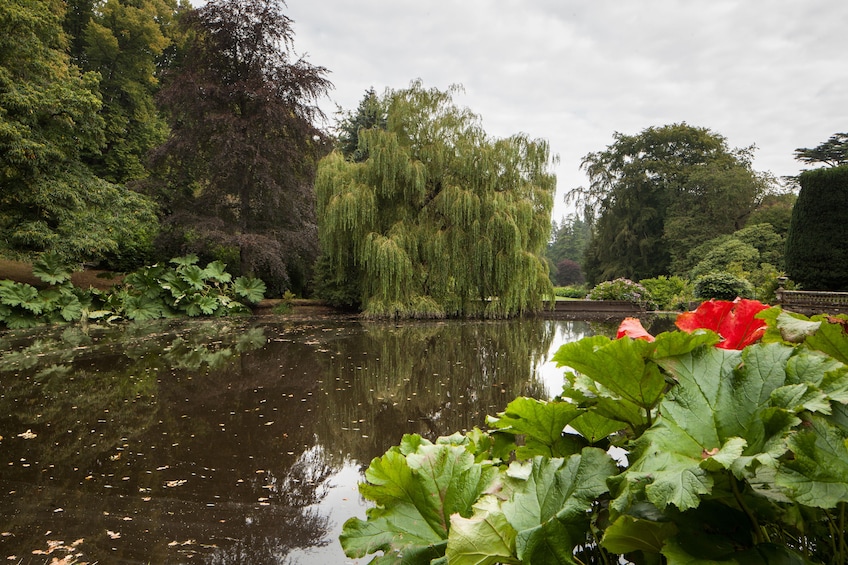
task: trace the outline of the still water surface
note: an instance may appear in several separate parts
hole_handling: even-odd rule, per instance
[[[10,563],[114,563],[305,564],[366,563],[345,557],[336,541],[345,519],[364,516],[366,507],[355,488],[370,460],[398,442],[404,433],[417,433],[431,439],[484,424],[486,415],[499,412],[517,395],[550,398],[562,387],[562,371],[548,361],[560,344],[593,334],[614,332],[614,326],[575,321],[520,320],[492,322],[373,323],[356,320],[290,320],[267,318],[137,324],[119,330],[69,328],[5,333],[0,339],[0,558]]]

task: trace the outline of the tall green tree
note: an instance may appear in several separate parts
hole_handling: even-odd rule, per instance
[[[555,176],[549,171],[553,160],[546,142],[519,135],[500,140],[488,137],[478,116],[454,103],[455,86],[445,91],[424,88],[419,80],[406,89],[387,92],[381,101],[386,115],[386,127],[359,128],[357,150],[368,157],[358,163],[337,150],[320,162],[316,186],[320,237],[328,274],[360,290],[358,300],[366,314],[374,316],[479,316],[502,317],[540,309],[543,297],[552,291],[542,254],[549,236]]]
[[[83,73],[69,60],[67,35],[63,32],[64,3],[52,0],[13,0],[0,3],[0,113],[0,246],[8,252],[26,254],[54,251],[76,261],[98,258],[118,252],[123,245],[137,245],[155,229],[155,217],[150,203],[137,194],[129,192],[94,175],[83,161],[83,154],[96,154],[104,144],[104,135],[98,74],[90,72]]]
[[[294,56],[292,21],[284,14],[281,0],[213,0],[179,18],[187,33],[185,54],[178,69],[166,79],[158,98],[170,117],[171,137],[154,152],[154,163],[165,196],[167,236],[162,245],[174,255],[191,251],[212,258],[223,259],[238,271],[263,277],[272,293],[288,289],[302,293],[318,248],[314,204],[313,179],[317,161],[325,152],[325,138],[314,123],[322,114],[315,103],[331,87],[326,70]]]
[[[591,237],[592,229],[591,218],[587,218],[575,213],[564,217],[561,223],[554,222],[552,232],[552,238],[547,247],[545,255],[551,269],[551,278],[559,284],[570,284],[574,282],[580,282],[583,277],[581,272],[574,272],[574,263],[579,263],[583,260],[587,246]],[[559,273],[561,263],[567,272]],[[563,283],[564,280],[573,281],[570,283]]]
[[[368,156],[364,149],[360,148],[359,139],[359,131],[375,128],[385,129],[387,125],[386,111],[373,88],[370,88],[364,96],[355,112],[344,117],[339,125],[338,148],[347,159],[357,162],[364,161]]]
[[[614,134],[614,143],[602,151],[591,153],[584,157],[582,166],[589,176],[589,186],[575,188],[568,194],[571,200],[595,210],[595,230],[587,251],[585,266],[587,276],[591,282],[623,277],[637,280],[675,272],[675,264],[684,261],[690,249],[719,235],[739,230],[770,185],[771,179],[750,169],[753,148],[730,149],[724,137],[709,130],[680,123],[659,127],[650,127],[636,135]]]
[[[159,87],[159,71],[157,61],[172,41],[168,36],[173,30],[178,7],[175,0],[108,0],[95,5],[91,16],[81,33],[84,45],[84,68],[101,74],[100,91],[103,101],[101,112],[105,126],[105,147],[87,159],[99,176],[113,182],[122,183],[146,176],[146,159],[148,152],[166,140],[169,129],[165,119],[156,106],[154,97]]]
[[[746,223],[746,227],[764,223],[770,224],[776,233],[785,238],[788,232],[790,222],[793,208],[798,195],[790,191],[767,194],[749,217]]]
[[[793,211],[787,239],[785,260],[788,276],[807,290],[843,291],[848,290],[848,164],[837,167],[826,167],[803,172],[799,177],[801,188]]]

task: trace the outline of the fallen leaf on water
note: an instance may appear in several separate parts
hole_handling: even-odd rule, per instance
[[[19,434],[16,436],[25,439],[33,439],[37,437],[37,434],[33,433],[30,428],[27,431]]]
[[[188,539],[187,541],[181,542],[174,540],[176,541],[172,541],[167,545],[170,547],[179,546],[192,545],[196,543],[196,540],[192,539]]]

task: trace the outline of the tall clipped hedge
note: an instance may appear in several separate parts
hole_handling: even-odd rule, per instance
[[[848,290],[848,165],[806,171],[799,176],[801,189],[794,207],[788,233],[785,261],[788,275],[806,290]]]

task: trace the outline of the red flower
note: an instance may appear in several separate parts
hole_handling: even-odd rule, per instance
[[[638,318],[628,317],[623,320],[618,329],[617,338],[627,336],[633,339],[641,339],[650,342],[654,342],[655,338],[645,330]]]
[[[756,314],[770,307],[755,300],[737,298],[733,301],[725,301],[711,300],[703,303],[694,311],[682,313],[677,318],[675,322],[678,328],[689,333],[699,329],[709,329],[720,335],[722,339],[717,345],[718,348],[739,350],[761,339],[766,329],[766,321],[755,318]]]

